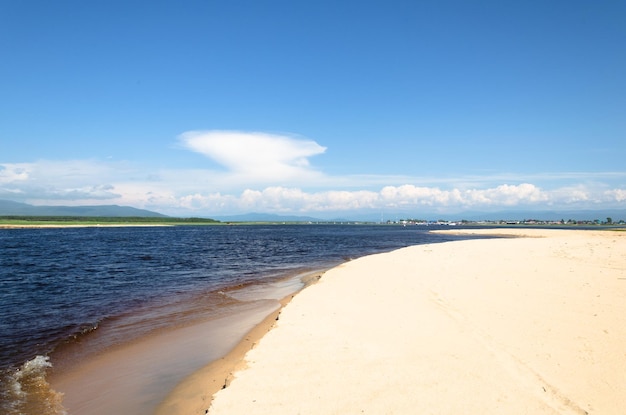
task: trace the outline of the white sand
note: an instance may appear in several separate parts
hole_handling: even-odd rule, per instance
[[[626,232],[535,230],[488,231],[530,235],[534,238],[475,240],[416,246],[392,252],[360,258],[327,272],[318,283],[301,292],[283,309],[273,329],[245,357],[247,368],[236,373],[230,385],[215,395],[209,414],[437,414],[626,414]]]

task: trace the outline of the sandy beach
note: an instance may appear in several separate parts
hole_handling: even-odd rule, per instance
[[[326,272],[318,283],[303,290],[255,335],[260,338],[251,348],[243,359],[221,359],[221,372],[209,367],[181,385],[162,407],[163,413],[202,414],[210,407],[209,414],[418,414],[500,413],[505,414],[624,414],[626,403],[623,398],[626,387],[626,232],[561,230],[505,229],[466,232],[519,236],[514,238],[485,239],[416,246],[357,259]]]

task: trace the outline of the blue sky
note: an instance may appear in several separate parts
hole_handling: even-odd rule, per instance
[[[622,1],[436,1],[235,1],[166,2],[1,1],[0,7],[0,198],[45,205],[121,204],[178,216],[220,216],[254,211],[329,217],[380,211],[416,217],[443,212],[522,210],[626,209],[626,2]]]

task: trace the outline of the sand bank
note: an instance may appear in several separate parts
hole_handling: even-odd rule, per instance
[[[354,260],[325,273],[321,280],[298,294],[283,310],[272,328],[245,357],[245,369],[236,372],[230,384],[214,396],[210,414],[417,414],[501,413],[506,414],[623,414],[626,408],[623,397],[626,389],[626,232],[599,231],[515,230],[488,230],[497,233],[531,236],[527,238],[476,240],[416,246]],[[205,413],[199,396],[188,397],[196,402],[194,413]]]

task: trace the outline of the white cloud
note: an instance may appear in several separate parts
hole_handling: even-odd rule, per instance
[[[100,203],[106,199],[119,198],[120,194],[115,193],[113,185],[109,181],[124,170],[119,164],[115,165],[89,160],[69,160],[67,161],[40,161],[32,163],[6,164],[0,165],[0,197],[15,199],[23,199],[35,203],[39,201],[52,201],[59,200],[82,201],[86,199]]]
[[[299,188],[277,187],[268,187],[262,190],[246,189],[238,195],[214,193],[205,195],[201,194],[193,194],[193,206],[185,202],[185,207],[210,212],[214,215],[224,215],[254,211],[261,212],[304,214],[315,214],[390,211],[415,212],[462,211],[466,210],[537,209],[558,207],[564,209],[589,208],[588,204],[580,203],[602,204],[606,207],[618,207],[626,198],[626,190],[616,189],[603,192],[596,192],[589,190],[585,199],[570,194],[562,189],[544,190],[532,184],[524,183],[519,185],[511,185],[505,184],[485,189],[452,189],[444,190],[437,187],[415,186],[411,185],[387,186],[377,191],[362,190],[352,191],[339,191],[335,190],[312,192],[308,192]]]
[[[308,158],[323,153],[327,149],[313,141],[297,139],[286,136],[255,132],[225,131],[191,131],[180,135],[179,139],[184,147],[204,155],[222,165],[232,174],[246,180],[255,182],[264,181],[277,181],[288,182],[294,180],[302,180],[319,177],[320,173],[311,168]]]
[[[403,206],[458,207],[470,208],[477,206],[489,207],[494,206],[514,206],[520,204],[530,204],[547,201],[548,197],[542,190],[531,184],[523,183],[518,185],[503,184],[493,188],[481,189],[460,189],[456,188],[445,190],[438,187],[416,186],[412,185],[392,186],[386,186],[380,191],[381,198],[390,206],[398,207]]]
[[[246,189],[238,199],[229,199],[230,204],[239,202],[238,209],[244,211],[257,210],[287,212],[316,212],[343,211],[357,209],[367,209],[378,208],[378,193],[370,191],[336,191],[306,192],[299,188],[269,187],[261,191]]]
[[[569,204],[582,203],[592,200],[596,197],[592,192],[592,188],[588,186],[582,185],[576,185],[574,186],[566,186],[553,190],[551,194],[553,200],[557,200],[563,203]],[[600,199],[600,195],[598,195],[598,199]]]
[[[349,190],[340,188],[350,181],[350,176],[336,177],[337,185],[320,191],[311,191],[298,186],[250,186],[241,190],[229,187],[228,174],[201,169],[191,170],[155,170],[120,162],[84,160],[80,161],[43,161],[32,163],[8,164],[0,165],[0,197],[36,204],[72,204],[77,205],[111,203],[152,209],[168,214],[185,216],[192,215],[212,216],[257,211],[303,214],[324,214],[390,210],[409,211],[434,211],[493,210],[511,208],[557,208],[568,209],[602,207],[623,208],[626,201],[626,189],[606,185],[599,182],[559,186],[548,189],[532,183],[508,184],[484,186],[478,181],[468,187],[468,181],[459,180],[463,187],[455,187],[444,181],[445,186],[407,184],[379,186]],[[221,188],[213,186],[215,182],[226,183]],[[376,177],[374,182],[378,183],[385,177]],[[397,181],[398,177],[389,177],[389,181]],[[330,182],[333,178],[325,177],[323,181]]]
[[[16,182],[24,181],[28,180],[29,176],[28,168],[28,164],[24,163],[20,163],[18,164],[10,164],[0,165],[0,184]]]
[[[541,202],[545,202],[549,200],[549,196],[543,191],[535,185],[527,183],[523,183],[518,185],[511,185],[505,184],[492,188],[483,190],[475,189],[468,191],[467,203],[471,205],[478,204],[508,206],[515,206],[521,204],[535,204]]]
[[[107,160],[43,160],[30,163],[0,163],[0,198],[36,204],[118,204],[150,209],[171,215],[188,216],[217,216],[255,211],[264,212],[331,215],[339,213],[347,217],[352,212],[380,212],[384,211],[421,212],[520,209],[553,209],[626,208],[626,173],[620,172],[510,174],[506,173],[481,176],[442,177],[367,175],[328,176],[310,167],[309,158],[323,153],[326,149],[313,141],[278,135],[229,131],[187,132],[178,138],[185,148],[209,157],[225,167],[221,172],[210,168],[158,168],[126,162]]]
[[[625,202],[626,200],[626,189],[612,189],[604,192],[604,194],[608,201]]]
[[[381,198],[385,202],[387,206],[394,207],[415,205],[416,206],[428,206],[457,204],[461,203],[460,193],[458,189],[446,190],[442,190],[436,187],[432,187],[408,185],[400,186],[387,186],[382,189],[380,193]]]

